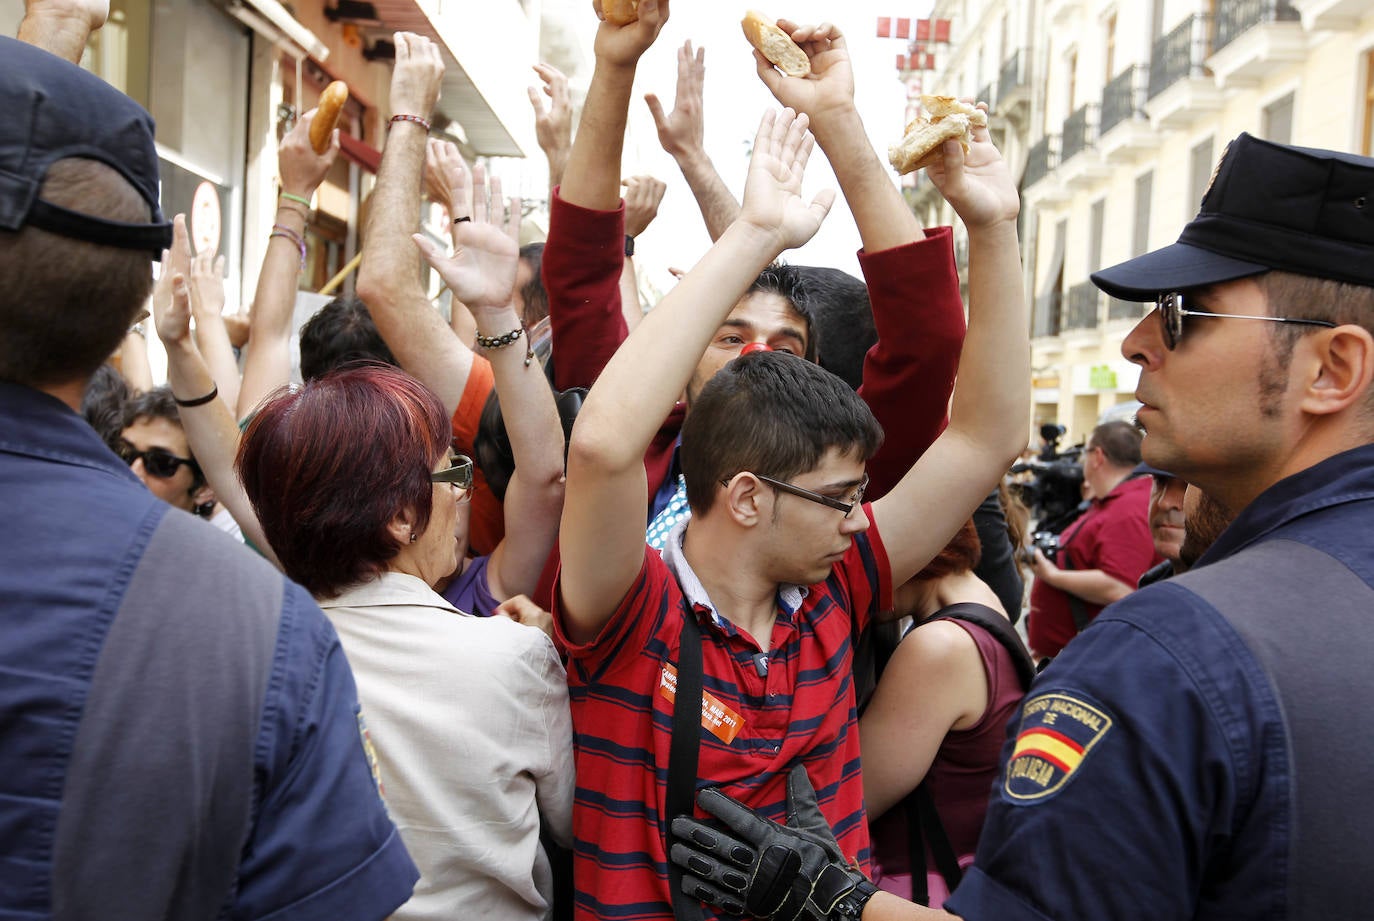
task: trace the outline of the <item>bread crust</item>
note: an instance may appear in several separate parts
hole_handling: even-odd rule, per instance
[[[311,123],[309,134],[311,145],[317,155],[323,155],[329,148],[333,130],[349,97],[348,86],[342,81],[332,81],[321,94],[315,115]]]
[[[923,113],[907,125],[901,140],[889,148],[889,162],[902,175],[928,166],[942,158],[943,144],[948,140],[958,140],[967,152],[971,144],[973,127],[987,125],[986,112],[950,96],[922,95],[921,102]]]
[[[805,52],[795,43],[791,37],[763,14],[750,9],[746,14],[741,23],[746,38],[767,60],[788,76],[803,77],[811,73],[810,61]]]
[[[603,0],[602,11],[607,21],[617,25],[625,25],[639,20],[638,12],[639,0]]]

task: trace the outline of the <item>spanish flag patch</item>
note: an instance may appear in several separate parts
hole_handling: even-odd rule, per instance
[[[1069,781],[1084,759],[1113,726],[1112,718],[1097,706],[1064,693],[1048,693],[1031,698],[1023,704],[1020,724],[1013,752],[1005,774],[1004,790],[1011,799],[1024,803],[1043,799],[1058,791]]]

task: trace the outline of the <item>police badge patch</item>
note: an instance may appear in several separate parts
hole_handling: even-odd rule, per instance
[[[1029,803],[1045,799],[1062,789],[1094,747],[1109,731],[1113,724],[1112,718],[1099,707],[1065,693],[1047,693],[1031,698],[1023,704],[1020,723],[1013,752],[1005,774],[1004,789],[1007,796],[1016,802]]]

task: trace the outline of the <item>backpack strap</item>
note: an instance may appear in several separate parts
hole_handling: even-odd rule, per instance
[[[963,877],[952,845],[943,826],[927,783],[923,780],[903,801],[909,837],[909,864],[912,882],[912,899],[925,906],[930,901],[926,874],[926,849],[928,845],[936,868],[952,893]],[[1028,690],[1036,674],[1034,663],[1019,635],[1005,617],[981,604],[961,603],[943,609],[938,615],[913,626],[912,631],[925,623],[943,619],[963,620],[981,627],[995,638],[1010,654],[1023,691]]]
[[[677,681],[674,701],[665,804],[666,845],[670,852],[673,842],[671,827],[672,819],[679,815],[693,816],[698,766],[703,689],[702,643],[696,612],[689,606],[684,613],[677,667]],[[686,896],[682,890],[683,868],[669,859],[668,864],[669,881],[675,918],[679,921],[694,921],[703,917],[701,903]]]

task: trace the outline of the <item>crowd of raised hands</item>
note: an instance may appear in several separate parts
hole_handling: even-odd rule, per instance
[[[660,302],[645,311],[634,275],[633,242],[654,219],[669,184],[648,175],[622,176],[620,164],[635,69],[669,17],[668,0],[640,0],[637,21],[597,26],[595,68],[576,129],[567,78],[547,63],[533,67],[543,86],[529,89],[537,135],[549,163],[550,230],[542,251],[519,247],[521,201],[505,197],[500,180],[427,131],[445,71],[437,45],[420,35],[397,33],[388,137],[368,209],[355,295],[325,309],[364,326],[372,348],[327,344],[339,367],[289,387],[291,325],[312,199],[339,152],[337,137],[321,155],[307,141],[315,110],[305,112],[278,147],[281,197],[248,317],[224,313],[223,256],[193,252],[180,215],[153,296],[152,312],[189,447],[209,486],[253,547],[314,593],[339,626],[368,709],[368,642],[340,620],[371,609],[359,586],[399,592],[389,603],[508,619],[543,629],[539,657],[559,651],[570,664],[526,687],[524,705],[547,718],[541,744],[559,751],[529,790],[555,842],[578,845],[578,898],[597,916],[640,897],[662,898],[665,882],[652,870],[649,895],[582,866],[614,864],[615,840],[583,846],[595,829],[578,818],[590,765],[578,763],[575,796],[572,735],[601,732],[579,724],[578,693],[597,693],[597,648],[639,635],[619,622],[647,569],[645,535],[695,515],[702,523],[677,541],[720,617],[769,646],[780,584],[820,582],[868,527],[881,528],[885,568],[868,608],[917,574],[963,526],[1023,446],[1029,372],[1016,228],[1019,203],[1012,177],[983,127],[968,150],[951,141],[929,176],[963,221],[970,243],[967,326],[947,228],[922,228],[862,129],[847,44],[838,26],[780,22],[812,61],[810,77],[786,77],[756,52],[758,75],[780,104],[761,115],[740,202],[733,198],[705,149],[705,50],[687,41],[677,52],[678,80],[671,110],[653,93],[646,100],[663,147],[677,163],[715,244]],[[814,544],[801,527],[785,543],[820,558],[784,564],[722,531],[722,518],[752,528],[763,478],[739,466],[719,480],[727,510],[704,513],[688,456],[725,429],[692,418],[719,397],[717,374],[739,358],[790,374],[846,349],[857,349],[863,379],[845,382],[873,415],[872,450],[821,445],[819,470],[842,471],[846,493],[827,497],[833,509],[872,501]],[[861,238],[867,297],[837,306],[805,302],[807,267],[776,266],[779,255],[808,243],[839,193],[846,198]],[[817,150],[829,159],[840,188],[802,196],[803,173]],[[450,238],[439,242],[416,226],[425,194],[446,212]],[[396,815],[423,826],[426,809],[449,812],[403,784]],[[834,778],[850,792],[822,805],[830,822],[854,829],[843,803],[858,802],[857,775]],[[443,876],[444,848],[407,840],[423,875]],[[425,743],[379,717],[372,730],[381,749]],[[375,506],[380,550],[348,532],[353,520]],[[452,301],[445,318],[422,283],[422,263],[431,267]],[[500,701],[434,701],[436,720],[463,704],[501,713]],[[278,446],[292,441],[322,471],[302,471]],[[809,380],[794,399],[823,403],[824,381]],[[860,319],[875,331],[876,341],[843,342]],[[933,759],[946,725],[929,734],[917,761]],[[397,484],[414,475],[428,499],[405,498]],[[776,771],[759,787],[765,800],[780,790],[787,772]],[[123,354],[126,375],[137,376],[137,341]]]

